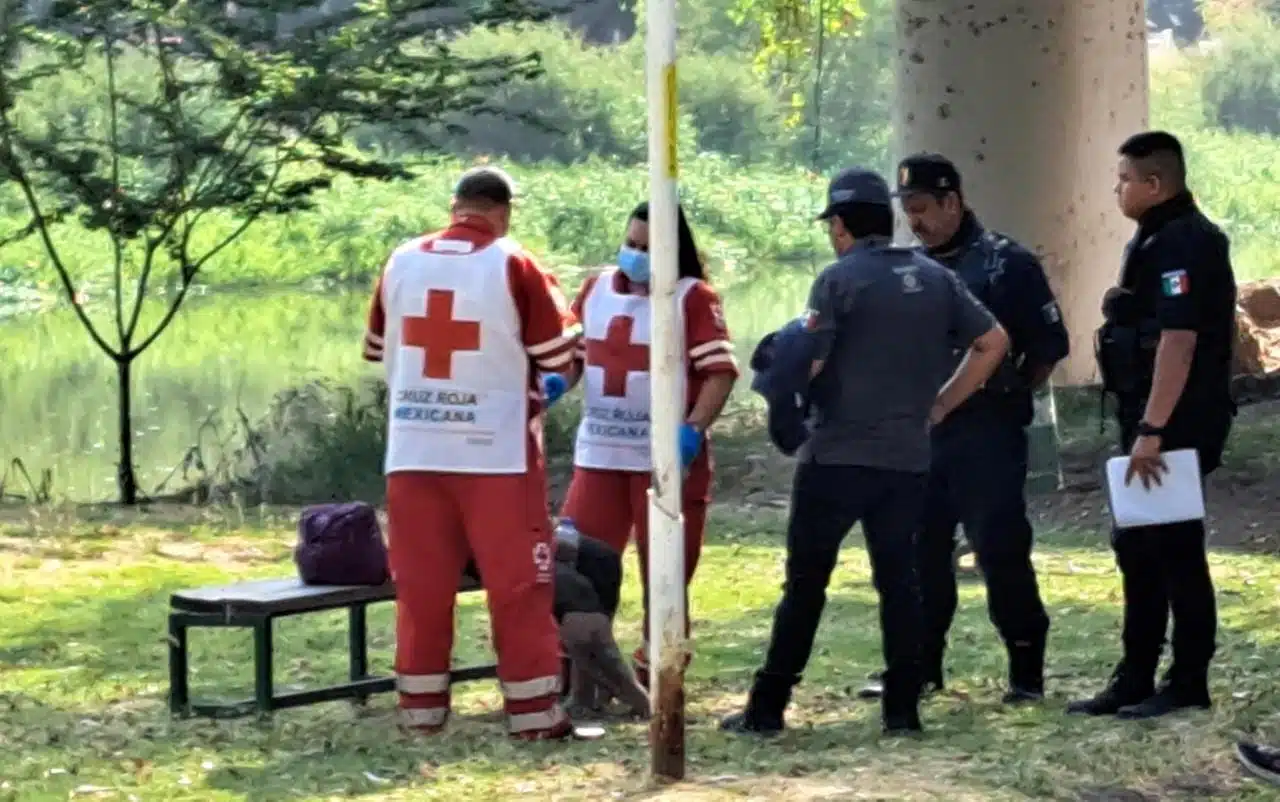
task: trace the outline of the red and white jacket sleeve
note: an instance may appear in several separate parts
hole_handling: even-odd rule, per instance
[[[705,282],[698,282],[686,294],[684,304],[687,351],[687,357],[690,373],[695,376],[706,377],[716,374],[729,374],[736,377],[740,374],[719,296],[713,288]]]
[[[581,325],[585,325],[584,310],[587,297],[599,278],[600,273],[592,273],[586,277],[579,291],[572,302],[571,311],[575,319]],[[580,338],[576,346],[574,355],[576,360],[581,363],[585,363],[586,355],[586,345],[585,338]]]
[[[381,362],[383,358],[386,321],[386,315],[383,300],[383,274],[379,274],[372,293],[363,345],[363,358],[370,362]]]
[[[520,253],[510,257],[508,264],[511,289],[520,317],[522,340],[532,362],[540,372],[566,372],[571,366],[582,334],[577,317],[571,309],[555,276],[544,269],[528,254]]]

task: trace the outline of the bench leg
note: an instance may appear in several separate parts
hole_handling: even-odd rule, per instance
[[[169,704],[171,714],[186,717],[189,713],[188,656],[187,627],[185,622],[171,613],[169,620],[169,635],[168,640],[170,685]]]
[[[253,624],[255,647],[255,703],[260,716],[272,713],[274,692],[273,685],[273,646],[272,617],[266,616]]]
[[[348,608],[349,620],[348,640],[349,644],[349,678],[353,683],[368,678],[368,658],[366,605],[362,603],[353,605]],[[368,696],[358,696],[353,701],[358,705],[367,703]]]

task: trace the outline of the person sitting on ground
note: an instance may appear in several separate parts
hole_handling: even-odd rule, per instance
[[[612,623],[619,603],[622,578],[622,555],[603,542],[579,532],[571,521],[563,520],[556,526],[554,616],[559,625],[562,645],[570,661],[568,688],[569,715],[597,715],[607,712],[610,701],[616,699],[623,703],[627,715],[642,718],[650,716],[649,698],[622,654],[612,633]],[[467,575],[481,581],[474,562],[466,568]]]
[[[556,529],[555,616],[560,625],[561,639],[570,660],[569,709],[584,717],[605,712],[612,698],[623,702],[630,717],[649,718],[650,698],[620,651],[612,632],[612,624],[619,602],[622,579],[622,558],[620,553],[602,541],[578,532],[572,522],[563,519]]]

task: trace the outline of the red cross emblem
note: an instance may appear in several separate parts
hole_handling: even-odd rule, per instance
[[[635,320],[632,316],[619,315],[612,318],[607,326],[606,337],[602,340],[587,339],[586,344],[586,364],[601,367],[604,372],[604,395],[608,397],[624,397],[626,393],[626,382],[630,372],[646,372],[649,368],[649,346],[631,343]]]
[[[480,346],[480,322],[455,320],[453,315],[454,291],[430,289],[427,294],[425,304],[426,316],[407,316],[403,319],[401,340],[404,345],[424,349],[423,377],[435,379],[452,379],[452,358],[456,351],[478,351]]]

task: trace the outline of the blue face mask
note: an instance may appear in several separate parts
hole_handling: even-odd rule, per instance
[[[620,249],[618,256],[618,267],[627,279],[635,283],[644,284],[649,283],[650,273],[649,253],[625,246]]]

